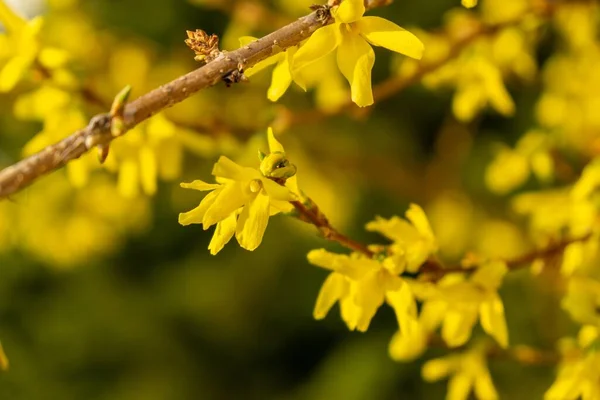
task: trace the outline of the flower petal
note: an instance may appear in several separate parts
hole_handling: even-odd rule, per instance
[[[205,182],[201,180],[194,180],[193,182],[187,183],[182,183],[181,182],[180,187],[188,189],[192,189],[202,191],[214,190],[222,186],[219,184],[210,184]]]
[[[139,168],[138,163],[132,160],[126,160],[121,163],[119,168],[118,181],[117,186],[120,194],[125,198],[134,198],[138,195],[139,191]]]
[[[260,191],[253,200],[246,204],[239,218],[236,231],[236,238],[242,248],[251,251],[255,250],[260,244],[267,226],[269,217],[269,196]]]
[[[281,96],[286,92],[292,82],[292,78],[290,70],[290,66],[287,55],[281,59],[274,69],[272,75],[272,81],[267,93],[267,97],[270,101],[274,102],[278,101]]]
[[[225,185],[219,192],[218,197],[208,210],[207,210],[202,222],[205,230],[214,224],[226,218],[233,213],[244,204],[248,199],[248,195],[244,192],[243,184],[236,182]]]
[[[423,54],[424,46],[422,42],[413,34],[390,21],[383,18],[372,16],[362,18],[356,22],[358,28],[360,32],[371,44],[389,49],[390,50],[410,57],[416,59],[421,59]]]
[[[232,214],[223,220],[217,223],[215,231],[208,247],[211,255],[215,255],[230,241],[234,234],[236,229],[237,221],[237,217],[236,213],[232,213]]]
[[[472,329],[476,321],[477,316],[477,312],[469,309],[459,310],[448,310],[443,321],[442,332],[442,337],[448,346],[453,347],[457,347],[466,343],[471,336]]]
[[[484,302],[480,305],[480,323],[485,332],[486,332],[494,338],[502,348],[508,348],[508,333],[506,323],[503,303],[497,294],[495,294],[492,300]]]
[[[343,275],[334,272],[329,275],[324,282],[320,290],[313,313],[314,318],[318,320],[323,319],[336,302],[343,297],[347,290],[348,283]]]
[[[2,25],[10,35],[14,33],[26,26],[27,23],[25,19],[16,14],[4,1],[0,0],[0,21]]]
[[[157,188],[157,163],[156,154],[150,146],[143,146],[140,150],[139,156],[140,166],[140,182],[144,193],[148,195],[155,195]]]
[[[292,201],[296,199],[295,195],[286,187],[278,184],[271,180],[266,178],[261,179],[265,191],[268,196],[273,199],[283,201]]]
[[[195,208],[188,212],[180,213],[178,222],[184,226],[192,224],[199,224],[203,221],[206,211],[212,206],[216,199],[221,189],[218,189],[205,196],[203,200],[200,202],[199,206]]]
[[[366,10],[364,4],[364,0],[344,0],[338,8],[334,12],[334,16],[337,22],[350,23],[358,20],[362,17]]]
[[[339,44],[341,40],[340,28],[340,24],[332,24],[327,26],[320,28],[312,34],[312,36],[300,48],[296,53],[293,60],[293,68],[294,74],[314,62],[332,52]]]
[[[368,106],[374,103],[371,85],[371,71],[373,67],[375,59],[375,55],[371,47],[362,37],[352,34],[345,34],[337,52],[337,63],[340,70],[351,85],[352,101],[361,107]]]
[[[285,153],[285,151],[282,145],[275,137],[272,127],[268,127],[267,134],[269,148],[270,153],[277,152]]]
[[[221,156],[213,168],[212,172],[213,176],[230,179],[237,181],[246,181],[258,178],[261,174],[256,170],[241,166],[228,158],[224,156]]]

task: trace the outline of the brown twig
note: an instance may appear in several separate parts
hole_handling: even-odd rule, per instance
[[[303,221],[314,225],[320,232],[325,239],[339,243],[342,246],[371,258],[376,254],[366,246],[348,237],[341,233],[331,225],[327,217],[323,214],[315,203],[310,198],[304,199],[308,205],[300,201],[292,201],[291,203],[298,213],[298,217]]]
[[[214,85],[221,81],[226,80],[241,69],[247,68],[283,49],[296,45],[308,37],[317,29],[332,22],[328,9],[322,8],[244,47],[228,53],[224,53],[209,63],[150,92],[127,104],[124,109],[123,115],[124,129],[128,130],[160,111],[179,103],[198,91]],[[61,167],[85,154],[98,145],[106,145],[115,138],[111,133],[111,116],[106,113],[94,116],[87,126],[64,139],[19,162],[0,171],[0,200],[19,191],[32,183],[40,177]],[[366,4],[371,8],[379,6],[386,2],[382,0],[367,0]]]
[[[515,258],[505,261],[509,270],[515,270],[527,267],[533,262],[538,259],[545,260],[561,255],[568,245],[578,242],[584,242],[592,237],[592,232],[579,237],[562,240],[556,243],[552,244],[545,248],[532,251]],[[466,268],[459,265],[447,267],[442,266],[439,262],[433,260],[429,260],[419,269],[419,275],[421,279],[429,281],[437,281],[447,274],[471,272],[475,270],[477,266]]]

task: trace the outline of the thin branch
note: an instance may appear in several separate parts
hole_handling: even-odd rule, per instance
[[[292,201],[291,203],[295,208],[300,219],[315,226],[320,232],[325,239],[336,242],[345,247],[355,252],[361,253],[370,258],[376,254],[366,246],[344,235],[331,225],[327,217],[323,214],[315,203],[310,198],[306,199],[307,205],[300,201]]]
[[[537,259],[546,260],[562,255],[566,247],[574,243],[587,241],[592,237],[592,233],[588,233],[583,236],[561,240],[542,249],[538,249],[506,261],[506,264],[509,270],[516,270],[528,267]],[[478,266],[466,268],[460,265],[445,267],[438,262],[433,260],[429,260],[419,269],[419,277],[424,280],[431,281],[437,281],[447,274],[458,273],[473,272]]]

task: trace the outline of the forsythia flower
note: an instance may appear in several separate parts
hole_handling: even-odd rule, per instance
[[[466,8],[472,8],[476,6],[478,2],[477,0],[461,0],[461,4]]]
[[[249,77],[274,64],[277,64],[273,70],[271,87],[268,88],[267,96],[270,101],[276,102],[288,89],[292,81],[292,72],[291,74],[293,57],[297,50],[297,46],[293,46],[258,63],[252,67],[244,71],[244,74]],[[240,44],[242,47],[247,45],[257,39],[253,37],[248,36],[240,38]]]
[[[366,225],[366,230],[377,232],[395,242],[391,247],[393,253],[403,255],[406,265],[406,270],[411,273],[416,272],[423,263],[427,260],[429,256],[437,251],[438,246],[426,216],[421,207],[412,203],[406,214],[407,221],[395,216],[388,220],[378,217],[373,221]]]
[[[538,131],[530,131],[521,138],[514,149],[503,146],[500,149],[495,159],[487,168],[485,177],[487,186],[496,193],[501,194],[507,193],[526,182],[529,177],[531,172],[539,179],[545,182],[551,181],[554,167],[552,158],[549,150],[548,135]]]
[[[314,319],[323,319],[335,303],[339,301],[341,314],[343,320],[351,330],[366,331],[372,319],[380,306],[386,301],[395,311],[401,329],[390,344],[390,353],[398,359],[412,358],[422,352],[426,345],[426,338],[418,325],[416,315],[416,304],[409,285],[399,276],[403,271],[404,261],[393,257],[388,257],[382,260],[371,259],[360,253],[348,255],[330,253],[323,249],[309,251],[308,261],[313,264],[332,271],[321,288],[314,310]]]
[[[252,251],[260,245],[270,216],[290,209],[289,202],[296,198],[293,192],[287,187],[281,185],[273,180],[283,183],[295,175],[296,167],[290,164],[280,143],[275,140],[271,128],[268,133],[271,154],[262,158],[260,170],[241,166],[223,155],[214,166],[212,173],[216,178],[217,183],[211,184],[198,180],[188,183],[182,183],[181,187],[203,191],[211,191],[194,210],[179,214],[179,222],[182,226],[200,222],[205,230],[216,223],[215,233],[209,245],[210,254],[216,255],[234,235],[242,248]]]
[[[597,327],[589,326],[583,326],[579,333],[577,341],[567,339],[563,339],[561,349],[563,356],[556,380],[544,395],[544,400],[574,400],[579,399],[592,400],[596,400],[600,399],[600,354],[598,351],[598,341],[599,333]]]
[[[562,302],[562,307],[570,313],[572,319],[580,323],[593,325],[600,328],[600,317],[597,310],[600,305],[600,282],[589,278],[581,277],[574,277],[569,280],[567,293]]]
[[[344,0],[339,7],[332,9],[335,22],[331,25],[318,29],[296,53],[294,57],[294,74],[337,49],[337,65],[350,84],[352,101],[362,107],[370,105],[374,103],[371,85],[371,72],[375,59],[375,54],[370,44],[384,47],[390,50],[415,58],[420,59],[423,52],[423,46],[421,42],[416,36],[393,23],[380,17],[364,17],[365,8],[363,0]]]
[[[39,38],[43,22],[41,17],[34,18],[30,21],[26,21],[11,10],[4,1],[0,0],[0,23],[4,26],[6,33],[0,35],[0,92],[7,92],[13,89],[37,60],[43,66],[47,68],[54,68],[62,65],[68,58],[66,52],[60,49],[41,46]]]
[[[415,288],[415,295],[424,302],[420,316],[420,320],[428,331],[432,331],[442,324],[442,337],[449,347],[456,347],[465,344],[469,339],[473,328],[478,318],[484,331],[491,335],[505,349],[508,345],[508,335],[504,312],[504,307],[501,299],[497,292],[504,276],[508,270],[504,262],[490,262],[476,270],[467,281],[461,275],[449,274],[435,284],[425,284],[419,288]]]
[[[485,346],[479,345],[464,353],[456,355],[454,354],[449,356],[428,361],[422,368],[422,376],[427,381],[436,381],[451,375],[448,385],[447,400],[467,400],[472,389],[477,399],[482,400],[494,400],[498,398],[497,392],[493,384],[486,362],[486,353]]]

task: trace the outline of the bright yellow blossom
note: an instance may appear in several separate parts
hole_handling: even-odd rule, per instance
[[[181,187],[203,191],[211,191],[201,202],[197,208],[179,215],[179,223],[183,225],[202,224],[205,230],[216,224],[215,232],[209,247],[211,254],[216,255],[234,235],[242,248],[253,251],[260,245],[270,216],[290,209],[289,201],[295,200],[296,196],[289,188],[276,183],[272,178],[283,181],[295,175],[295,167],[286,160],[282,145],[275,140],[272,132],[269,128],[269,145],[271,153],[263,159],[259,169],[240,166],[225,156],[221,156],[211,172],[216,178],[217,183],[211,184],[198,180],[188,183],[182,183]]]
[[[476,6],[478,2],[477,0],[461,0],[461,4],[466,8],[472,8]]]
[[[337,65],[350,84],[352,101],[362,107],[370,105],[374,103],[371,85],[371,72],[375,59],[375,54],[370,44],[383,47],[410,57],[420,59],[423,52],[423,46],[421,42],[416,36],[393,23],[380,17],[363,16],[365,11],[364,0],[344,0],[339,7],[331,10],[336,22],[331,25],[318,29],[296,53],[294,57],[294,74],[309,66],[314,62],[337,49]]]
[[[380,217],[366,225],[367,231],[375,231],[395,242],[390,249],[396,254],[402,255],[406,263],[405,267],[407,271],[412,273],[416,272],[423,263],[433,254],[437,251],[438,246],[430,225],[422,208],[415,204],[412,204],[406,214],[407,221],[395,216],[387,220]]]
[[[386,302],[393,308],[396,314],[400,330],[394,337],[390,346],[390,354],[397,359],[410,359],[420,354],[426,346],[426,337],[417,322],[415,300],[408,283],[399,276],[404,270],[405,261],[393,256],[382,259],[373,259],[359,253],[347,255],[330,253],[323,249],[309,251],[308,261],[313,264],[332,271],[323,284],[317,299],[314,311],[314,319],[323,319],[338,300],[342,318],[350,330],[366,331],[378,308]]]
[[[284,51],[276,54],[258,63],[252,67],[244,71],[244,74],[249,77],[272,65],[276,64],[272,74],[272,82],[267,92],[267,96],[270,101],[276,102],[288,89],[292,81],[292,67],[293,57],[297,49],[297,46],[292,46]],[[245,37],[240,38],[240,45],[243,47],[257,39],[249,36]]]
[[[580,330],[577,340],[566,338],[560,342],[560,348],[563,358],[560,364],[556,380],[546,392],[544,396],[544,400],[574,400],[579,399],[592,400],[596,400],[600,399],[600,353],[598,350],[598,338],[599,334],[597,326],[583,326]]]
[[[56,48],[42,47],[40,41],[40,32],[44,20],[39,16],[27,22],[8,7],[4,1],[0,0],[0,23],[6,29],[6,33],[0,33],[0,92],[7,92],[13,89],[25,75],[36,60],[44,67],[51,68],[62,66],[68,57],[65,51]]]
[[[486,350],[484,345],[478,345],[466,352],[459,354],[453,354],[449,356],[428,361],[422,368],[422,376],[427,381],[437,381],[447,376],[451,376],[448,383],[448,390],[446,396],[446,400],[467,400],[472,390],[478,400],[494,400],[499,397],[495,388],[488,369],[486,359]]]
[[[504,262],[491,262],[477,269],[467,281],[462,275],[454,274],[447,275],[435,284],[425,284],[421,287],[415,289],[415,295],[424,302],[420,317],[421,321],[428,331],[433,331],[441,325],[442,337],[449,347],[459,347],[469,340],[473,328],[478,318],[484,331],[491,335],[505,349],[508,345],[508,333],[505,319],[503,302],[497,292],[504,276],[508,270]]]

